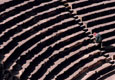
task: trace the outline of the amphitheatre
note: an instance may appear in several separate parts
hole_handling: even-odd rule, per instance
[[[115,0],[0,0],[0,80],[115,80]],[[99,44],[95,42],[95,38],[93,34],[94,32],[99,33],[102,38],[102,44],[103,44],[102,48],[99,48]]]

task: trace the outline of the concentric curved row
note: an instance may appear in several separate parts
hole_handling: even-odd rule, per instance
[[[93,43],[92,36],[91,36],[93,32],[99,32],[102,36],[103,38],[104,46],[114,44],[115,37],[114,34],[115,30],[114,23],[114,12],[115,2],[111,0],[105,1],[107,0],[96,0],[98,1],[92,0],[67,0],[63,1],[59,0],[20,0],[16,2],[17,1],[13,0],[11,1],[10,1],[0,5],[1,12],[0,13],[0,55],[4,58],[0,59],[4,66],[4,70],[9,70],[12,75],[17,77],[21,80],[77,80],[92,80],[95,76],[95,79],[99,78],[101,74],[102,75],[109,72],[109,71],[114,70],[115,66],[114,64],[110,62],[110,58],[102,55],[106,53],[101,52],[99,48],[98,49],[98,44]],[[70,13],[73,11],[78,13]],[[68,5],[71,5],[72,7],[68,7]],[[16,79],[11,78],[14,80]],[[88,27],[88,32],[87,30]]]

